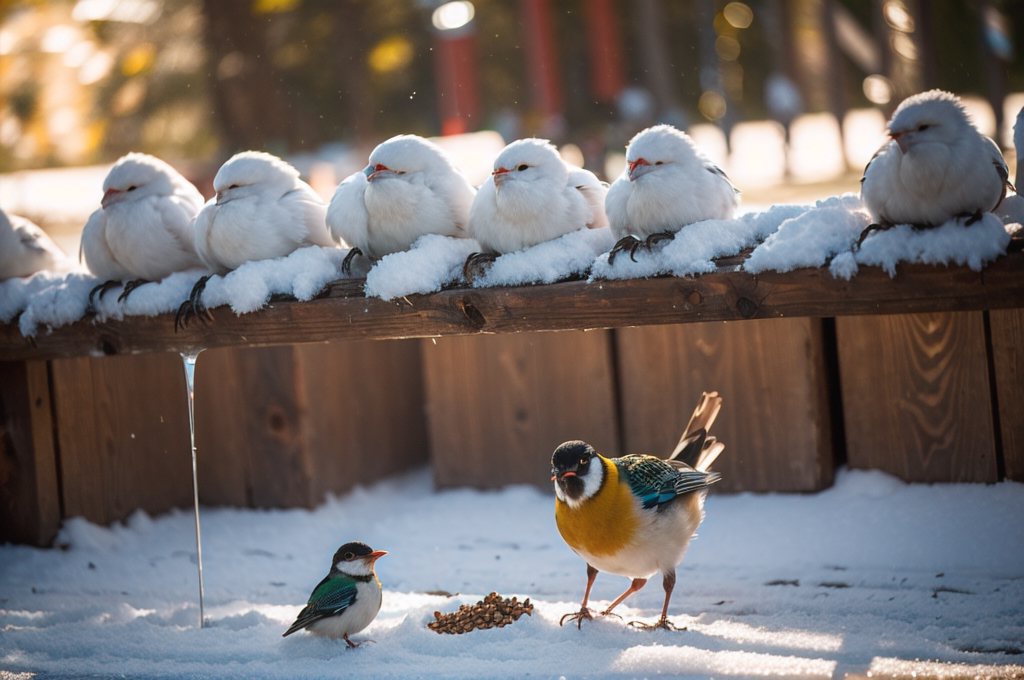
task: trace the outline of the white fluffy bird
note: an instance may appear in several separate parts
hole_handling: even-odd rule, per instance
[[[329,205],[326,220],[332,236],[346,243],[353,248],[346,262],[346,268],[352,256],[360,253],[375,260],[392,253],[406,250],[423,234],[437,234],[455,237],[466,237],[471,207],[476,191],[457,168],[451,158],[436,144],[416,135],[398,135],[378,145],[370,155],[368,167],[345,179],[338,187]]]
[[[1008,184],[1008,168],[995,142],[977,131],[957,96],[941,90],[932,90],[907,98],[898,106],[887,126],[891,140],[881,147],[866,167],[862,180],[861,196],[873,221],[883,228],[899,224],[911,224],[921,227],[938,226],[956,218],[967,218],[967,225],[981,218],[982,211],[994,211],[1005,195]]]
[[[480,188],[471,208],[469,232],[487,253],[482,256],[470,256],[476,262],[494,258],[494,253],[502,254],[518,251],[561,236],[585,227],[596,228],[608,226],[604,210],[604,197],[608,189],[593,173],[567,164],[559,155],[557,149],[546,140],[530,138],[516,141],[505,147],[496,159],[491,177]]]
[[[42,229],[28,219],[15,215],[9,215],[0,208],[0,280],[18,277],[25,277],[44,270],[62,271],[70,268],[71,264],[65,254]]]
[[[632,138],[626,149],[627,166],[623,173],[609,188],[605,206],[612,231],[618,241],[608,256],[612,263],[617,252],[628,250],[632,259],[640,245],[650,246],[660,240],[671,239],[683,226],[710,219],[728,219],[733,217],[739,201],[739,192],[721,169],[717,167],[685,133],[669,125],[658,125],[642,131]]]
[[[247,151],[235,155],[220,168],[214,179],[215,197],[209,200],[195,218],[195,249],[204,265],[216,274],[226,274],[247,262],[286,256],[298,248],[310,246],[337,247],[327,229],[325,219],[327,207],[312,188],[299,178],[299,172],[291,165],[277,157],[263,152]],[[191,316],[204,313],[199,299],[208,277],[204,277],[197,282],[189,299],[180,307],[176,323],[187,322]]]
[[[105,283],[95,289],[104,292],[121,280],[127,282],[119,299],[123,299],[138,285],[147,281],[158,281],[175,272],[202,267],[194,245],[192,219],[203,205],[203,197],[194,186],[166,162],[147,154],[131,153],[117,160],[103,183],[104,193],[100,208],[91,215],[82,233],[81,250],[89,270]]]

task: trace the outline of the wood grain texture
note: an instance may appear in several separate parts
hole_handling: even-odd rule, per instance
[[[960,266],[900,265],[893,279],[878,268],[865,267],[850,281],[833,278],[827,269],[817,268],[755,275],[729,268],[694,278],[664,278],[590,282],[578,281],[544,285],[486,289],[452,289],[428,295],[411,295],[393,302],[364,297],[361,281],[347,280],[333,283],[321,298],[305,302],[275,302],[259,312],[238,316],[225,307],[214,310],[215,320],[205,325],[196,321],[183,331],[175,333],[172,314],[103,322],[84,320],[29,339],[22,336],[16,325],[0,324],[0,360],[179,351],[203,347],[288,345],[342,340],[387,339],[546,330],[566,330],[806,316],[816,317],[1016,308],[1024,308],[1024,251],[999,258],[979,273]]]
[[[849,318],[837,318],[837,337],[848,459],[850,468],[880,469],[912,482],[994,482],[998,478],[991,399],[982,312],[968,312]]]
[[[94,522],[104,524],[123,519],[140,507],[154,514],[189,505],[192,500],[191,469],[183,372],[180,356],[170,354],[121,357],[62,359],[52,361],[54,395],[65,517],[83,516]]]
[[[550,490],[550,459],[555,448],[566,440],[583,439],[607,455],[619,455],[613,369],[608,331],[581,333],[539,333],[473,337],[443,338],[421,341],[433,472],[437,484],[442,487],[466,485],[489,489],[524,482]]]
[[[60,504],[48,368],[45,361],[0,363],[0,448],[0,534],[0,542],[8,541],[43,546],[49,545],[60,526]]]
[[[997,392],[1005,476],[1009,479],[1024,482],[1024,310],[996,310],[989,313],[991,334],[992,354]]]
[[[723,407],[710,432],[727,446],[712,468],[722,474],[722,481],[715,485],[717,491],[812,491],[830,486],[834,472],[828,389],[820,319],[759,320],[751,323],[718,323],[630,328],[616,330],[623,433],[627,452],[667,456],[673,449],[703,391],[717,390],[723,398]]]
[[[387,342],[345,342],[295,346],[296,358],[305,388],[309,448],[315,471],[312,480],[313,500],[319,504],[327,493],[341,493],[358,484],[367,484],[429,462],[429,453],[420,349],[418,340]]]

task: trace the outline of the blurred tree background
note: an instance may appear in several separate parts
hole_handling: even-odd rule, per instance
[[[496,129],[508,139],[533,134],[579,145],[588,160],[623,144],[635,130],[660,119],[683,127],[702,122],[728,130],[741,121],[774,119],[785,125],[801,112],[832,112],[840,119],[847,109],[877,107],[886,115],[906,94],[936,86],[988,100],[998,123],[1003,118],[1003,97],[1024,90],[1024,74],[1015,48],[1024,40],[1024,2],[989,0],[691,0],[480,0],[443,4],[431,0],[0,0],[0,171],[111,161],[129,150],[146,151],[173,161],[219,162],[238,149],[264,149],[280,155],[311,152],[328,145],[364,148],[402,131],[434,136],[442,132]]]

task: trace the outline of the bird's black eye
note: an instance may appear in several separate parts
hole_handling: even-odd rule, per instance
[[[344,560],[346,561],[350,561],[354,559],[355,557],[354,553],[352,552],[346,552],[344,556]]]
[[[662,165],[663,163],[663,161],[657,161],[656,160],[655,165]]]
[[[583,455],[579,460],[579,466],[582,466],[588,464],[590,460],[590,456],[588,455]]]
[[[923,124],[918,127],[918,131],[924,131],[931,127],[929,124]]]
[[[127,191],[133,191],[138,187],[134,185],[127,187]]]
[[[235,189],[236,189],[240,186],[236,184],[233,184],[228,187],[228,190]]]
[[[518,171],[522,171],[526,170],[529,166],[528,165],[524,163],[517,166],[516,170]]]

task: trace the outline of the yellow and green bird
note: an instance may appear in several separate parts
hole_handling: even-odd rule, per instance
[[[564,615],[560,623],[573,619],[580,628],[583,619],[592,619],[594,615],[586,606],[598,571],[604,571],[632,578],[631,585],[601,615],[607,615],[628,596],[642,588],[650,577],[661,572],[666,598],[657,624],[630,623],[641,628],[674,628],[666,615],[676,579],[676,567],[681,563],[691,539],[704,516],[703,508],[706,489],[721,477],[708,469],[725,447],[707,433],[720,410],[722,401],[717,392],[704,393],[672,455],[666,460],[647,455],[632,455],[609,459],[598,454],[593,447],[582,441],[567,441],[556,449],[552,457],[552,476],[556,497],[555,517],[559,531],[566,542],[587,564],[587,584],[580,611]]]

